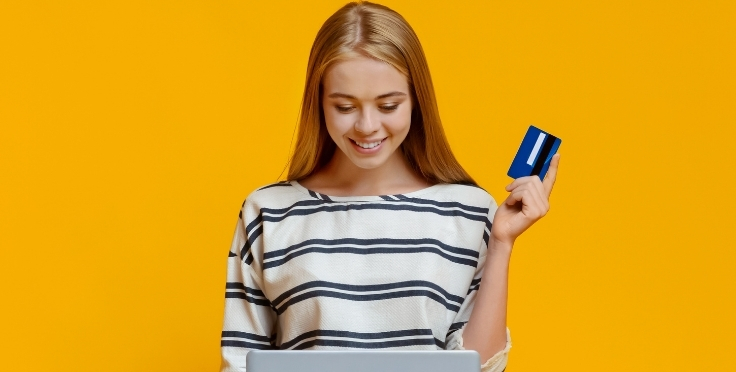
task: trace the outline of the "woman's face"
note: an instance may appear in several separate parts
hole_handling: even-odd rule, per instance
[[[359,57],[340,62],[329,68],[323,78],[323,90],[322,103],[327,131],[337,146],[357,167],[365,169],[374,169],[384,164],[393,156],[403,156],[396,150],[407,136],[410,127],[412,107],[407,79],[398,70],[386,63],[369,57]]]

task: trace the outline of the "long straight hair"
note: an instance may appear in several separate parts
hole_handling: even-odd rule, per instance
[[[439,112],[426,58],[418,38],[413,30],[400,14],[386,7],[365,1],[347,3],[324,22],[315,39],[309,57],[305,87],[299,118],[299,127],[296,145],[289,165],[288,180],[301,180],[327,165],[337,148],[327,132],[321,101],[323,75],[328,68],[336,63],[361,55],[371,57],[389,64],[398,70],[408,80],[413,106],[409,132],[400,147],[409,165],[430,183],[461,183],[477,185],[454,157],[442,128]]]

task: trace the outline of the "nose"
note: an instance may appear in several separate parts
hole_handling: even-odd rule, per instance
[[[379,130],[380,126],[380,119],[378,113],[374,112],[371,109],[367,108],[362,110],[361,114],[354,126],[354,129],[358,132],[364,134],[370,134],[375,132]]]

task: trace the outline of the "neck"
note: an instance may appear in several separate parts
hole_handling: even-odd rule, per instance
[[[320,172],[325,179],[329,180],[330,187],[348,195],[380,195],[393,194],[412,191],[420,187],[430,186],[424,179],[415,173],[408,163],[400,148],[396,150],[386,162],[377,168],[365,169],[358,167],[338,148],[330,161]]]

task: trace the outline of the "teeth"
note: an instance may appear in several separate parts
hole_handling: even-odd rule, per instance
[[[363,148],[368,149],[373,148],[377,146],[382,142],[380,141],[369,143],[364,143],[356,141],[354,141],[357,145]]]

